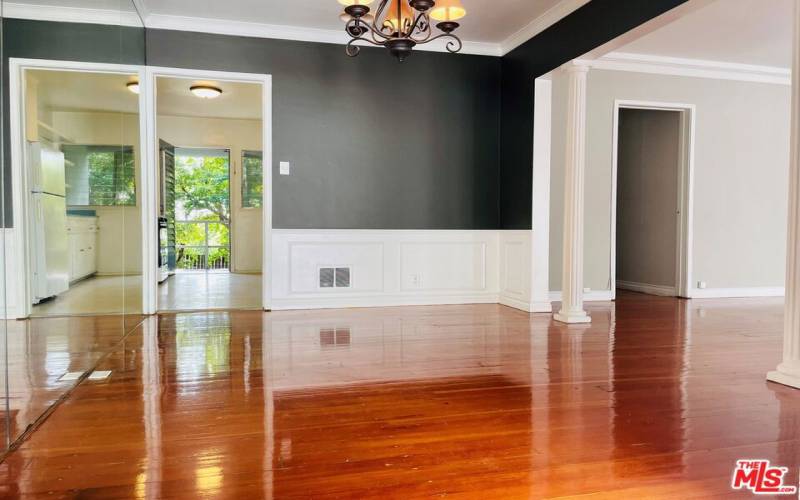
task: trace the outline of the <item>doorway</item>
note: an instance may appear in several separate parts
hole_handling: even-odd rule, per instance
[[[139,195],[142,158],[140,145],[141,129],[139,96],[130,90],[140,77],[139,67],[44,61],[14,60],[13,65],[12,153],[14,220],[19,236],[14,242],[16,255],[22,257],[11,268],[14,295],[19,301],[10,315],[16,317],[38,317],[140,313],[142,309],[141,264],[139,222],[142,205]]]
[[[612,203],[612,289],[620,289],[661,296],[688,296],[690,286],[691,194],[691,178],[693,126],[693,107],[689,105],[668,105],[657,103],[639,103],[618,101],[615,106]]]
[[[172,76],[155,77],[156,102],[156,127],[160,156],[157,168],[159,223],[157,310],[176,311],[218,309],[262,309],[262,233],[264,180],[263,151],[262,90],[261,84],[218,80],[201,80]]]

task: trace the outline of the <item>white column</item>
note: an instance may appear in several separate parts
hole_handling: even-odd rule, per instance
[[[552,81],[547,77],[540,77],[535,80],[533,177],[531,253],[531,292],[530,311],[538,313],[552,313],[552,308],[549,296],[549,244],[551,141],[552,103]]]
[[[795,1],[793,47],[792,88],[789,183],[786,279],[785,296],[783,361],[776,370],[768,373],[768,380],[800,389],[800,73],[800,8]]]
[[[588,67],[571,62],[565,68],[568,75],[568,90],[565,173],[563,243],[562,300],[561,310],[553,316],[555,320],[566,323],[590,323],[590,318],[583,309],[583,271],[584,249],[583,245],[584,223],[584,191],[585,145],[586,89]]]

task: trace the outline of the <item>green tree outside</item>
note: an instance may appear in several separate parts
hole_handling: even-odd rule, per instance
[[[179,222],[176,226],[177,258],[178,268],[190,269],[203,268],[225,268],[229,266],[230,250],[230,241],[229,226],[230,221],[229,172],[229,157],[195,156],[176,156],[175,163],[176,217],[178,221],[208,221],[208,241],[206,241],[206,223],[183,224]],[[209,249],[208,263],[203,263],[206,245],[220,247]]]

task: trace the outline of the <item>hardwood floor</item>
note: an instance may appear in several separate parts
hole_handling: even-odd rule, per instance
[[[114,370],[107,382],[82,382],[38,430],[0,465],[0,494],[5,498],[29,496],[97,498],[408,498],[442,496],[465,498],[530,498],[589,495],[601,498],[731,498],[730,478],[737,458],[764,458],[791,470],[786,484],[797,484],[800,465],[800,392],[765,382],[765,373],[775,367],[781,354],[782,300],[776,299],[679,300],[623,293],[616,303],[591,304],[592,325],[568,326],[552,322],[548,315],[530,315],[498,305],[448,306],[289,312],[222,312],[164,315],[146,320],[97,365],[99,370]]]

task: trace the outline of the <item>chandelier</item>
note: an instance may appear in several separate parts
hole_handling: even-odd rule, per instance
[[[359,42],[385,47],[401,62],[407,58],[416,45],[428,43],[441,38],[449,38],[445,49],[452,53],[460,52],[463,42],[453,33],[460,25],[455,21],[467,15],[460,0],[381,0],[374,13],[370,13],[369,5],[375,0],[337,0],[345,6],[344,13],[340,16],[346,23],[345,30],[351,39],[346,46],[346,54],[352,58],[359,54],[361,47],[355,44]],[[434,31],[431,19],[439,22],[435,25],[439,32]]]

